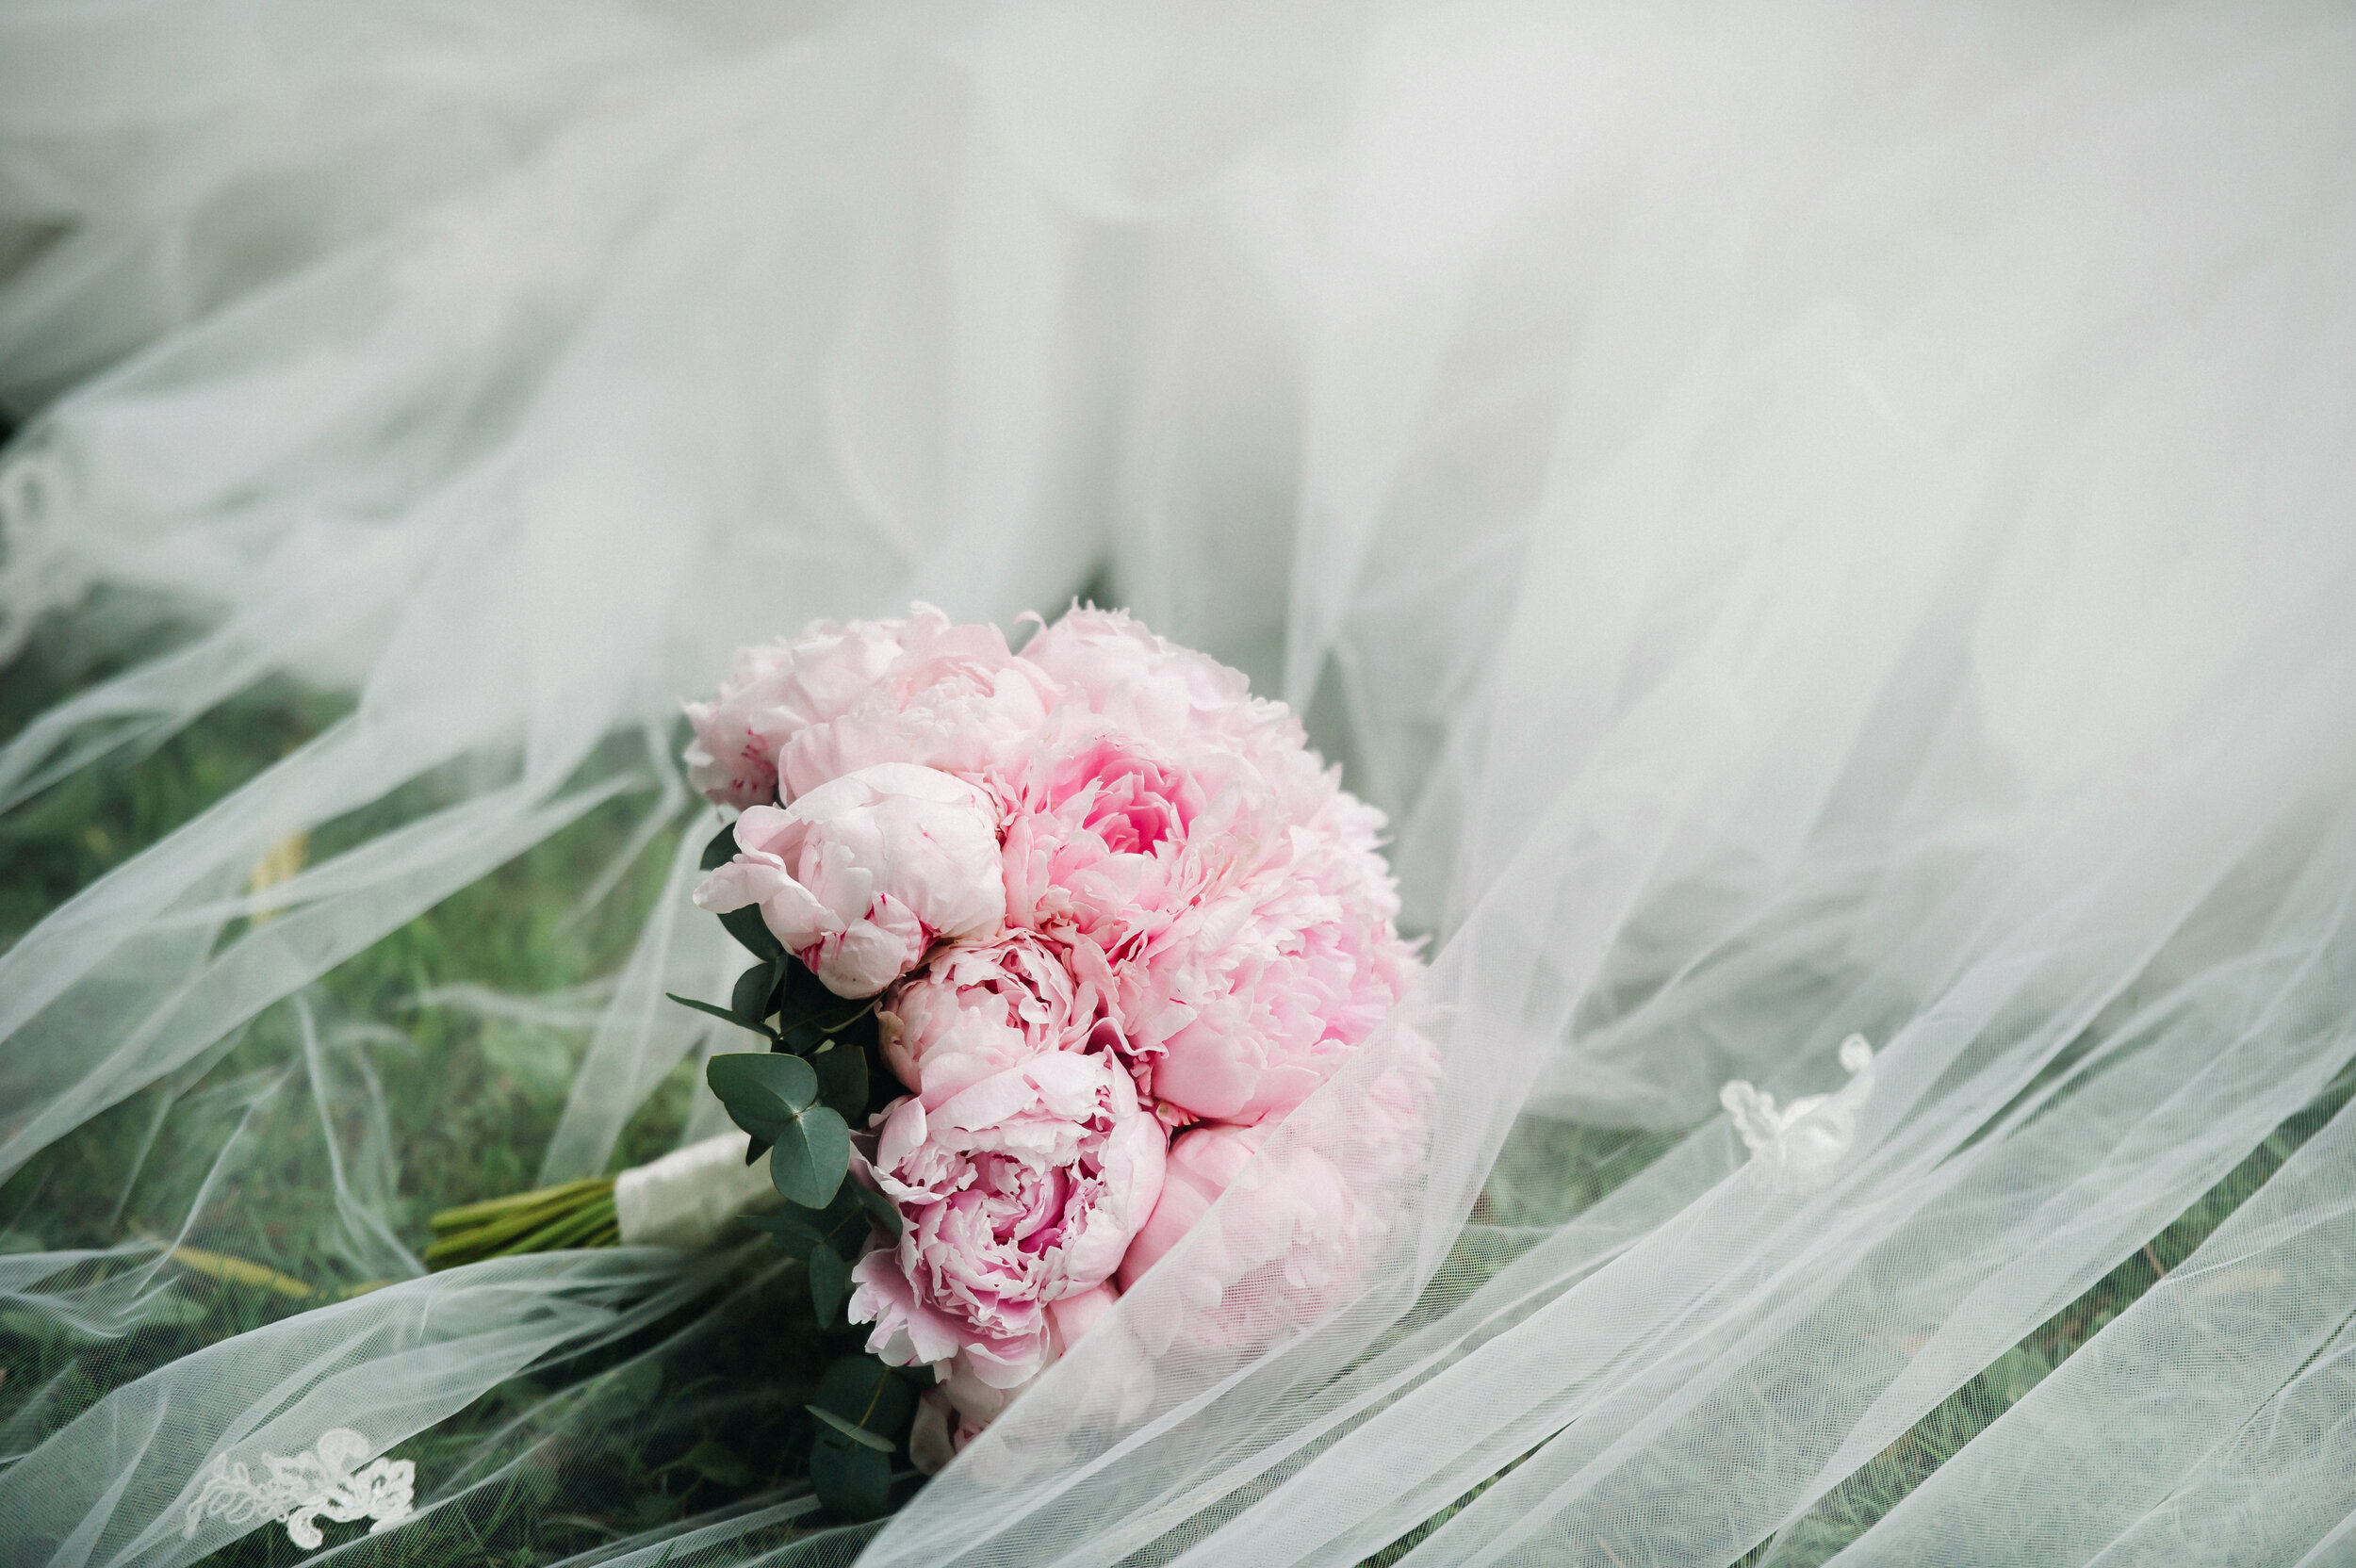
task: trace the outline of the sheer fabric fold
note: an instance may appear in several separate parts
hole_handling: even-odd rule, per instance
[[[0,458],[0,644],[74,633],[155,652],[39,716],[0,746],[0,811],[14,814],[288,675],[349,701],[322,734],[65,902],[0,956],[0,1175],[39,1165],[93,1118],[152,1115],[140,1212],[173,1212],[176,1234],[84,1234],[0,1263],[8,1309],[100,1345],[0,1420],[0,1527],[32,1562],[186,1563],[236,1533],[188,1510],[210,1463],[303,1450],[335,1427],[417,1459],[417,1518],[324,1554],[391,1564],[440,1517],[569,1511],[592,1487],[581,1433],[646,1422],[763,1308],[745,1262],[634,1250],[420,1273],[401,1231],[402,1142],[371,1066],[428,1007],[468,1007],[554,1037],[551,1130],[519,1182],[605,1172],[643,1107],[714,1041],[662,993],[716,994],[730,954],[682,896],[709,825],[676,773],[675,701],[714,684],[734,644],[919,598],[1005,624],[1087,588],[1251,672],[1389,814],[1411,922],[1432,936],[1430,991],[1283,1127],[1220,1206],[1036,1388],[884,1524],[824,1529],[810,1498],[759,1492],[566,1560],[960,1565],[2334,1561],[2349,1548],[2350,977],[2356,974],[2356,21],[2321,4],[2129,4],[2099,11],[1820,6],[1001,6],[626,7],[475,20],[417,0],[343,24],[267,5],[0,17],[0,396],[34,416]],[[605,985],[539,1002],[421,986],[361,1017],[326,1011],[320,981],[533,846],[581,834],[581,909],[644,884],[651,912]],[[336,1298],[141,1369],[176,1308],[166,1260],[212,1253],[240,1190],[309,1180]],[[1266,1213],[1317,1161],[1365,1209],[1359,1250],[1309,1314]],[[1753,1154],[1719,1105],[1727,1080],[1826,1102],[1785,1130],[1807,1158]],[[1404,1145],[1379,1128],[1430,1040],[1441,1067]],[[2189,1215],[2204,1238],[2137,1295],[2115,1284]],[[319,846],[302,871],[261,886],[252,868],[295,834]],[[436,1427],[487,1398],[513,1413],[436,1447]],[[183,36],[222,63],[154,87]],[[2038,1336],[2101,1303],[2055,1366]]]

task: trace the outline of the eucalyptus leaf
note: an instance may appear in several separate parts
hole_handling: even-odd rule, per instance
[[[777,1190],[790,1200],[813,1209],[824,1209],[833,1200],[848,1168],[850,1151],[848,1128],[843,1118],[828,1108],[814,1106],[799,1114],[790,1125],[782,1129],[771,1152],[771,1176]],[[794,1062],[800,1065],[797,1058],[773,1055],[772,1060]],[[714,1066],[726,1057],[714,1057]]]
[[[856,1180],[844,1180],[826,1208],[815,1210],[789,1201],[772,1216],[746,1219],[746,1223],[772,1233],[790,1256],[802,1257],[812,1245],[828,1246],[845,1258],[856,1258],[874,1224],[868,1208],[859,1196],[868,1190]]]
[[[740,1217],[746,1227],[769,1234],[788,1256],[805,1259],[813,1249],[826,1251],[826,1238],[801,1215],[790,1210],[780,1213]]]
[[[718,915],[723,925],[739,943],[757,957],[773,961],[785,956],[782,945],[763,922],[758,905],[748,905]]]
[[[765,963],[745,970],[734,983],[731,995],[731,1010],[739,1017],[758,1024],[771,1014],[770,998],[776,983],[775,964]]]
[[[890,1455],[896,1446],[892,1440],[871,1431],[815,1404],[806,1404],[805,1408],[824,1424],[851,1442],[885,1455]]]
[[[891,1438],[902,1432],[914,1410],[918,1386],[871,1354],[854,1354],[838,1357],[826,1366],[813,1399],[817,1405],[876,1434]],[[918,1368],[922,1386],[930,1386],[935,1380],[929,1368]]]
[[[896,1243],[900,1236],[902,1226],[902,1217],[897,1208],[887,1196],[860,1182],[847,1182],[843,1188],[885,1233],[888,1239]]]
[[[865,1052],[856,1048],[838,1044],[809,1058],[817,1077],[819,1102],[836,1112],[848,1123],[863,1119],[868,1102],[869,1077]]]
[[[709,1085],[740,1126],[758,1136],[782,1137],[783,1128],[815,1102],[818,1091],[818,1077],[808,1063],[791,1054],[765,1052],[719,1054],[708,1059],[706,1075]],[[777,1123],[774,1129],[754,1123]]]
[[[814,1312],[822,1329],[835,1324],[850,1284],[849,1266],[831,1246],[816,1245],[811,1247],[805,1259]]]
[[[810,1451],[809,1474],[813,1494],[830,1511],[853,1519],[874,1518],[885,1511],[890,1496],[892,1463],[891,1456],[839,1435],[830,1426],[823,1425]]]
[[[773,1040],[777,1038],[774,1033],[758,1021],[749,1021],[729,1009],[709,1003],[666,992],[666,997],[678,1004],[723,1020],[738,1026],[759,1034]]]

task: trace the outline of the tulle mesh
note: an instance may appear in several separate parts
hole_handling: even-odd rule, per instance
[[[57,1565],[296,1560],[283,1530],[188,1512],[215,1466],[303,1451],[338,1427],[417,1466],[417,1515],[382,1534],[333,1525],[320,1560],[668,1564],[2332,1563],[2356,1551],[2348,1305],[2356,1281],[2356,907],[2354,536],[2356,23],[2327,5],[1539,7],[608,6],[493,17],[417,0],[342,21],[272,5],[22,9],[0,19],[0,397],[31,418],[0,457],[1,823],[11,870],[0,975],[0,1556]],[[433,1207],[635,1162],[722,1125],[695,1068],[722,1041],[662,993],[719,994],[731,956],[682,896],[710,821],[678,777],[676,699],[712,687],[734,644],[920,597],[1002,623],[1088,586],[1288,698],[1392,825],[1410,922],[1433,939],[1431,988],[1280,1131],[1213,1217],[941,1477],[900,1476],[887,1523],[836,1522],[800,1486],[809,1390],[857,1334],[815,1329],[795,1267],[759,1247],[509,1258],[427,1276],[415,1254]],[[1841,1089],[1847,1037],[1871,1044],[1870,1073],[1792,1159],[1754,1157],[1718,1106],[1729,1078],[1791,1101]],[[1316,1160],[1358,1200],[1348,1246],[1308,1254],[1243,1245]]]

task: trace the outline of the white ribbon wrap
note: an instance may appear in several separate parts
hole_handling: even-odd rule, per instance
[[[621,1244],[692,1248],[707,1246],[719,1239],[728,1221],[739,1215],[776,1208],[780,1200],[770,1177],[768,1153],[748,1166],[744,1162],[750,1139],[743,1131],[733,1131],[684,1147],[647,1165],[624,1171],[615,1181],[614,1202]]]

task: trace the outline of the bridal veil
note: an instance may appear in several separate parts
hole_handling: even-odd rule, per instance
[[[65,638],[116,662],[0,743],[0,828],[273,681],[323,694],[333,721],[46,913],[0,956],[0,1175],[11,1175],[3,1328],[53,1349],[0,1387],[0,1526],[10,1561],[164,1566],[218,1552],[255,1528],[267,1455],[409,1456],[416,1511],[378,1534],[336,1525],[317,1560],[378,1564],[597,1504],[597,1434],[635,1429],[751,1331],[766,1265],[633,1248],[421,1269],[411,1126],[387,1110],[379,1068],[434,1008],[554,1032],[560,1117],[516,1184],[604,1172],[648,1097],[721,1041],[662,993],[712,994],[729,956],[684,903],[710,816],[677,773],[677,700],[714,685],[734,645],[917,598],[1005,625],[1088,590],[1249,671],[1387,813],[1447,1075],[1415,1184],[1357,1293],[1308,1329],[1206,1337],[1162,1272],[884,1525],[823,1528],[809,1498],[758,1488],[566,1560],[620,1563],[1006,1565],[2332,1563],[2356,1560],[2356,15],[2331,4],[1397,4],[861,5],[15,0],[0,8],[0,402],[29,417],[0,456],[0,649]],[[626,962],[596,987],[529,998],[419,980],[361,1006],[321,979],[560,837],[587,918],[644,895]],[[301,1305],[200,1346],[183,1336],[187,1257],[275,1272]],[[137,1185],[65,1226],[75,1141],[100,1126],[143,1140]],[[1280,1134],[1341,1151],[1366,1078],[1345,1071]],[[265,1192],[326,1263],[296,1279],[237,1217]]]

